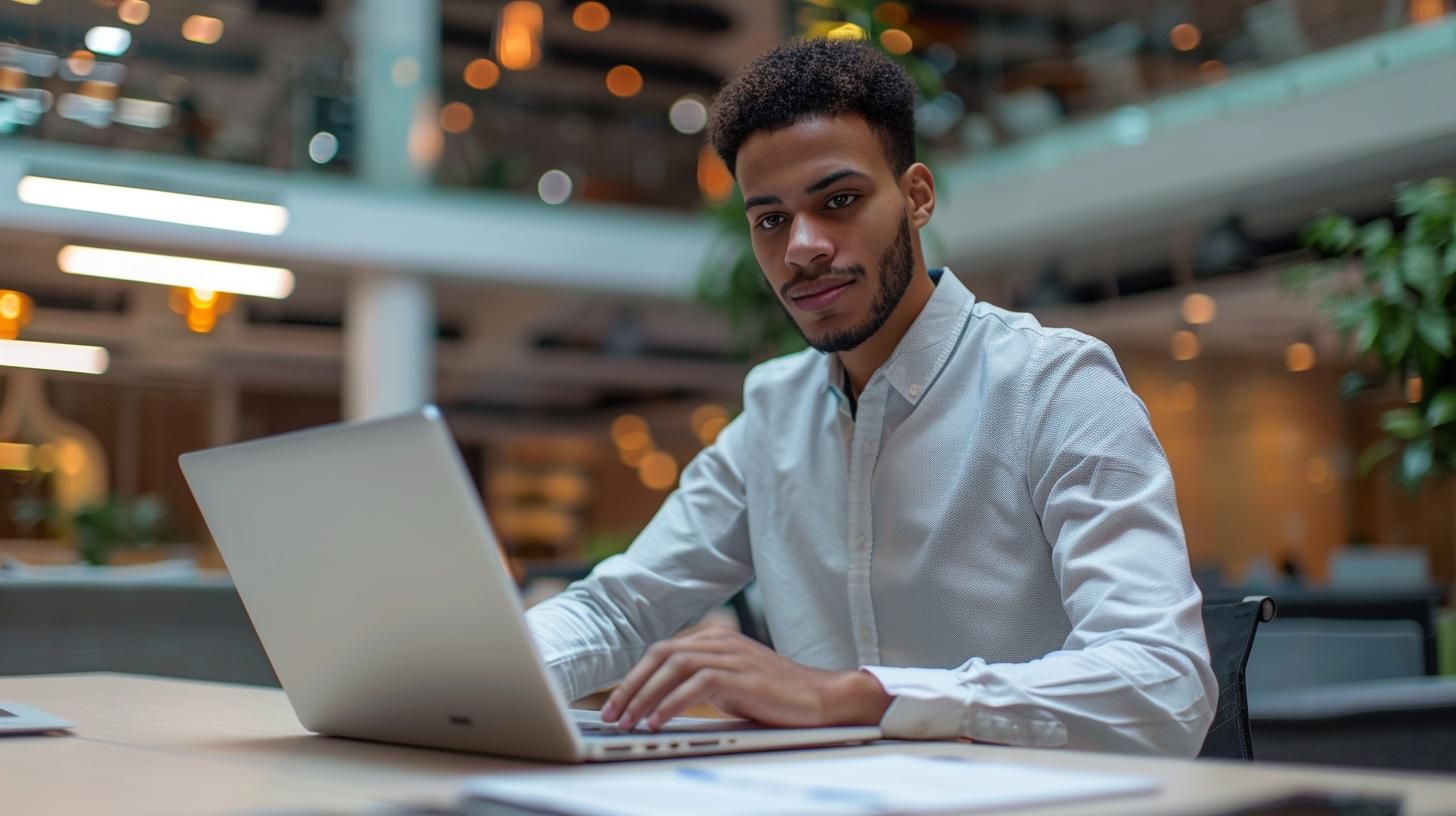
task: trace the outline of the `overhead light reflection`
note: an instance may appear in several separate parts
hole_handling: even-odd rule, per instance
[[[21,201],[28,204],[257,234],[276,235],[282,233],[288,223],[288,210],[278,205],[38,176],[23,176],[17,186],[17,194]]]
[[[0,340],[0,366],[90,374],[102,374],[109,368],[109,352],[103,347],[15,340]]]
[[[294,277],[291,271],[285,268],[227,262],[205,259],[73,245],[66,245],[58,255],[57,264],[63,272],[78,275],[182,287],[213,292],[222,292],[278,299],[286,298],[294,289]]]
[[[181,30],[184,39],[194,43],[210,45],[219,41],[223,33],[224,24],[221,19],[204,15],[191,15],[184,20]]]

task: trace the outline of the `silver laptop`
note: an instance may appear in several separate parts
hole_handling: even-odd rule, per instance
[[[302,725],[321,734],[568,762],[719,753],[872,741],[881,735],[875,727],[775,729],[738,721],[675,720],[656,733],[614,731],[589,712],[572,711],[548,674],[525,625],[521,603],[456,446],[437,409],[428,407],[416,413],[370,422],[329,426],[181,456],[181,466],[270,660]]]

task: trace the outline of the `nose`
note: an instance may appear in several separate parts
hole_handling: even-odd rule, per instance
[[[800,272],[825,263],[833,257],[833,247],[826,230],[821,229],[815,219],[807,215],[799,215],[792,220],[790,227],[790,235],[785,256],[785,264]]]

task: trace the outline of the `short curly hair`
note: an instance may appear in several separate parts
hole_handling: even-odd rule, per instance
[[[859,114],[880,137],[889,166],[899,176],[915,161],[914,113],[918,90],[903,68],[862,42],[849,40],[795,39],[759,55],[725,85],[715,100],[709,134],[710,143],[735,177],[737,152],[754,132],[779,130],[816,115]]]

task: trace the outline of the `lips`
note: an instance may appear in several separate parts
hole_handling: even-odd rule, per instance
[[[845,290],[856,281],[852,278],[833,278],[831,279],[822,279],[801,285],[790,292],[789,297],[797,307],[807,311],[818,311],[826,308],[836,301]]]

